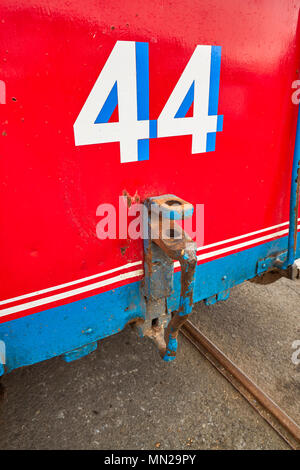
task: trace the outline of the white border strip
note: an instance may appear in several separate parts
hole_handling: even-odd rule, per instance
[[[102,277],[105,275],[111,274],[118,271],[128,269],[135,266],[142,265],[142,260],[137,262],[129,263],[125,265],[103,272],[73,281],[52,287],[43,289],[41,290],[30,293],[0,301],[0,305],[2,305],[27,298],[35,296],[63,288],[78,284],[79,283],[98,278],[98,277]]]
[[[245,247],[259,243],[263,241],[278,237],[282,237],[289,232],[289,228],[272,233],[262,237],[252,239],[245,242],[228,246],[230,247],[223,248],[219,250],[211,251],[207,253],[201,254],[197,256],[197,261],[200,261],[206,259],[236,250]],[[174,268],[180,267],[180,264],[177,260],[174,264]],[[298,224],[298,231],[300,227]],[[283,225],[285,224],[280,224]],[[211,244],[214,245],[216,244]]]
[[[136,270],[123,274],[121,274],[112,278],[85,286],[58,294],[46,297],[33,301],[11,307],[6,308],[0,311],[0,317],[1,317],[40,306],[58,301],[67,298],[75,296],[79,294],[93,290],[118,282],[131,278],[139,276],[143,274],[143,270]]]
[[[197,256],[197,261],[201,260],[216,256],[220,254],[221,254],[241,248],[254,244],[259,243],[262,241],[268,240],[276,237],[280,237],[288,233],[290,229],[285,229],[281,231],[280,231],[261,237],[254,239],[241,243],[234,245],[218,250],[207,253],[200,255]]]
[[[7,308],[0,310],[0,317],[12,313],[48,303],[69,297],[120,281],[143,275],[143,269],[124,273],[112,278],[85,286],[41,299],[23,304],[19,304],[13,307]],[[142,265],[142,261],[136,261],[110,270],[73,281],[37,291],[19,296],[0,301],[0,305],[6,305],[6,304],[25,299],[71,286],[81,283],[123,270],[128,270],[134,267]],[[286,229],[266,235],[262,237],[252,239],[242,243],[232,245],[228,247],[213,251],[197,256],[197,260],[199,261],[223,254],[267,240],[277,237],[280,237],[288,233],[289,229]],[[241,239],[281,227],[289,225],[289,221],[283,223],[243,235],[207,245],[197,248],[198,252],[202,250]],[[181,266],[177,260],[174,264],[175,268]],[[298,230],[300,227],[298,224]]]
[[[271,227],[252,232],[239,236],[228,239],[214,243],[197,248],[197,251],[199,251],[212,247],[238,240],[244,238],[250,237],[250,236],[265,232],[271,230],[276,229],[285,225],[289,225],[289,222],[285,222],[280,224],[272,226]],[[300,218],[297,220],[300,221]]]

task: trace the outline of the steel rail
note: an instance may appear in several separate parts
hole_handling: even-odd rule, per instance
[[[209,360],[212,364],[238,391],[264,419],[289,445],[293,450],[300,450],[300,427],[257,385],[242,371],[211,341],[196,327],[192,324],[190,320],[187,320],[180,330],[183,335],[194,345],[205,358]]]

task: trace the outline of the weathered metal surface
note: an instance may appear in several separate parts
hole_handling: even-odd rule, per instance
[[[142,281],[143,293],[146,298],[150,300],[156,300],[170,296],[173,291],[173,281],[174,265],[173,260],[151,241],[145,240],[144,242],[145,246],[144,265],[144,277]]]
[[[295,144],[293,161],[293,165],[291,177],[290,204],[290,226],[288,242],[288,253],[286,266],[290,266],[294,264],[297,247],[298,220],[299,206],[300,175],[300,107],[298,110],[298,115]]]
[[[98,345],[96,341],[91,343],[87,344],[84,346],[68,352],[63,355],[62,357],[65,362],[71,362],[79,359],[87,355],[96,350]]]
[[[271,255],[266,258],[258,260],[257,265],[257,274],[261,274],[273,268],[279,267],[283,264],[287,257],[287,250],[283,251],[285,252],[280,253],[276,253]]]
[[[198,242],[194,300],[219,299],[234,285],[256,276],[257,261],[288,248],[290,185],[297,110],[291,99],[291,84],[298,77],[299,51],[298,16],[300,1],[270,0],[236,2],[232,0],[176,0],[171,3],[160,2],[75,0],[67,5],[58,0],[47,0],[47,7],[37,0],[18,1],[3,0],[1,4],[0,40],[1,52],[0,103],[1,175],[0,199],[1,235],[1,284],[0,336],[6,340],[8,355],[7,370],[61,354],[120,331],[129,321],[145,319],[145,308],[139,284],[143,276],[143,241],[124,238],[98,240],[96,233],[98,204],[105,203],[118,207],[120,195],[125,195],[130,208],[154,194],[179,194],[194,205],[205,204],[204,246]],[[148,140],[150,159],[121,164],[119,142],[75,146],[73,127],[78,115],[118,40],[149,45],[149,102],[147,119],[152,130]],[[216,146],[203,153],[191,154],[191,135],[154,137],[157,120],[197,46],[222,47],[219,92],[214,94],[215,115],[224,116],[223,132],[218,128]],[[167,311],[178,311],[180,300],[180,265],[174,263],[174,291],[167,299]],[[90,338],[83,332],[92,327]],[[118,109],[111,120],[118,121]],[[192,106],[186,117],[193,117]],[[295,256],[300,256],[298,244]]]
[[[164,218],[174,220],[181,220],[187,218],[192,217],[193,213],[193,205],[174,195],[166,194],[168,195],[164,195],[150,198],[151,204],[151,210],[155,211],[159,214]]]
[[[35,0],[20,1],[16,9],[14,0],[2,0],[1,5],[1,79],[6,85],[6,104],[1,104],[1,141],[2,157],[1,213],[5,221],[1,234],[1,299],[9,299],[36,292],[107,271],[142,259],[142,241],[131,243],[125,254],[120,253],[125,240],[98,240],[94,232],[97,223],[96,208],[102,202],[116,204],[124,190],[133,195],[137,191],[142,201],[153,194],[179,194],[192,203],[205,203],[205,245],[211,244],[289,221],[289,197],[294,139],[296,109],[291,100],[291,83],[297,78],[298,56],[296,32],[300,2],[263,0],[258,3],[214,0],[205,1],[177,0],[171,3],[128,1],[101,2],[76,0],[67,5],[57,0],[49,0],[45,9]],[[220,44],[222,49],[219,110],[224,116],[224,131],[218,134],[216,150],[203,155],[191,155],[190,136],[150,140],[151,158],[147,161],[120,165],[119,143],[74,147],[73,125],[78,114],[116,41],[121,39],[150,43],[151,118],[156,119],[165,104],[197,44]],[[11,319],[78,299],[74,295],[8,314]]]
[[[146,310],[146,320],[149,316],[148,310],[152,309],[153,300],[158,296],[151,294],[151,287],[156,294],[159,285],[159,295],[164,298],[167,306],[167,299],[173,291],[173,264],[174,260],[179,261],[181,269],[181,283],[179,307],[170,320],[167,325],[162,325],[159,331],[154,324],[154,334],[150,332],[150,336],[156,340],[162,357],[166,361],[175,360],[177,348],[177,338],[179,330],[188,317],[192,310],[195,273],[197,259],[196,252],[197,246],[188,235],[174,220],[191,217],[193,213],[193,206],[185,201],[173,195],[164,195],[159,197],[151,197],[145,201],[144,228],[148,237],[144,239],[145,255],[145,276],[144,283],[150,287],[147,293]],[[172,282],[165,287],[163,282],[166,278]],[[166,314],[165,310],[161,310],[161,315]],[[160,258],[165,263],[155,261]],[[165,261],[166,255],[169,261]],[[157,272],[158,276],[153,277]]]

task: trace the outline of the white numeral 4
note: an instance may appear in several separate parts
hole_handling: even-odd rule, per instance
[[[147,43],[128,41],[117,41],[84,105],[79,114],[74,125],[75,146],[106,143],[111,142],[120,142],[120,155],[121,163],[149,160],[149,138],[192,135],[192,154],[215,151],[216,132],[222,130],[223,116],[218,116],[218,103],[221,56],[221,46],[197,46],[169,98],[157,121],[149,119],[149,60]],[[117,104],[119,116],[119,122],[109,122]],[[191,106],[193,102],[193,114],[190,118],[186,116]]]
[[[138,120],[137,111],[137,77],[136,54],[136,43],[132,41],[117,41],[95,84],[78,116],[74,125],[75,145],[87,145],[114,142],[120,142],[121,163],[138,161],[138,140],[149,138],[149,120]],[[108,121],[118,103],[119,122],[108,122]]]
[[[213,102],[218,96],[218,83],[215,82],[219,74],[217,68],[219,69],[220,48],[209,46],[197,46],[168,100],[158,119],[158,137],[163,137],[185,135],[192,135],[192,153],[203,153],[210,150],[209,139],[208,134],[216,132],[218,127],[217,104],[217,100]],[[185,117],[192,103],[194,103],[193,113],[193,117]]]

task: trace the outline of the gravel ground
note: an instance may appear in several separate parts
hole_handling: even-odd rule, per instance
[[[0,410],[0,449],[287,449],[286,444],[281,439],[215,369],[181,336],[177,362],[168,365],[161,361],[153,343],[148,339],[139,339],[130,327],[119,334],[100,342],[97,351],[79,361],[67,364],[58,358],[13,372],[2,379],[5,391]],[[300,286],[281,279],[268,287],[247,283],[234,289],[229,300],[210,307],[198,303],[194,308],[193,321],[231,357],[296,420],[300,418],[299,407],[300,368],[291,362],[293,340],[300,339],[299,308]]]

